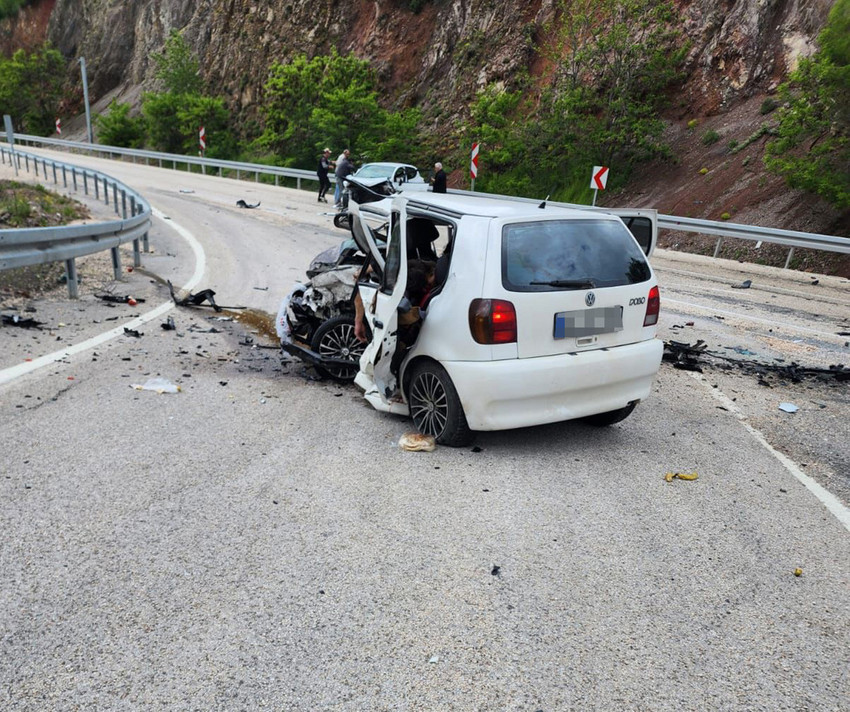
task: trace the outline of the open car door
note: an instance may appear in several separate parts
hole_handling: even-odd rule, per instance
[[[628,209],[604,208],[605,212],[618,215],[633,235],[644,253],[650,257],[654,251],[657,241],[657,209]]]
[[[360,291],[366,319],[372,330],[372,338],[361,356],[360,369],[355,381],[365,392],[365,397],[379,410],[407,413],[406,407],[399,400],[395,408],[392,400],[398,389],[397,376],[391,372],[391,361],[396,348],[398,327],[398,307],[404,295],[407,283],[406,227],[406,199],[398,197],[392,201],[386,255],[379,284],[373,289],[368,289],[368,285],[360,284]],[[355,217],[365,231],[369,232],[360,214]]]

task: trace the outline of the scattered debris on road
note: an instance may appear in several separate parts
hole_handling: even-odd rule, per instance
[[[798,406],[797,406],[792,403],[787,402],[783,402],[779,404],[779,409],[787,413],[795,413],[799,410]]]
[[[759,380],[759,385],[770,387],[766,377],[771,375],[795,383],[799,383],[806,379],[814,379],[822,381],[850,381],[850,369],[841,364],[834,364],[824,368],[803,366],[796,362],[786,363],[780,359],[776,359],[772,362],[766,362],[753,359],[741,359],[708,349],[708,345],[701,339],[692,344],[670,340],[665,342],[663,360],[673,364],[674,368],[702,373],[704,367],[715,367],[726,370],[737,368],[746,374],[756,376]],[[737,348],[726,347],[735,352],[747,355],[737,351]]]
[[[143,385],[133,384],[131,387],[136,390],[154,391],[158,394],[171,393],[177,393],[182,391],[181,387],[162,377],[148,379]]]
[[[146,299],[142,298],[136,298],[130,295],[119,296],[110,294],[100,294],[94,296],[101,300],[110,303],[124,303],[133,305],[146,302]]]
[[[131,329],[124,327],[124,334],[131,337],[136,338],[140,338],[143,334],[137,330]]]
[[[804,571],[800,568],[798,567],[794,569],[794,576],[798,577],[802,576],[803,572]]]
[[[693,481],[698,479],[698,475],[696,472],[690,473],[681,473],[667,472],[664,478],[666,482],[671,482],[675,479],[678,479],[686,481]]]
[[[407,451],[419,451],[430,452],[435,450],[436,446],[435,438],[433,436],[421,434],[417,432],[408,432],[401,436],[399,443],[400,448]]]
[[[176,327],[174,319],[172,316],[169,316],[166,322],[161,323],[161,328],[164,330],[176,330]]]
[[[748,279],[739,284],[733,285],[731,285],[732,288],[741,289],[747,289],[751,287],[752,283],[752,281]]]
[[[242,208],[251,209],[259,207],[261,203],[259,200],[255,205],[248,204],[244,199],[239,199],[236,203],[238,207]]]
[[[41,330],[43,322],[41,322],[29,317],[22,317],[16,314],[11,315],[3,314],[2,317],[2,324],[26,329],[33,328]]]

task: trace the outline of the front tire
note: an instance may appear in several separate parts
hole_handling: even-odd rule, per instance
[[[474,436],[468,425],[458,394],[447,372],[438,364],[431,362],[425,362],[414,367],[408,390],[408,401],[411,417],[417,430],[423,434],[432,435],[439,444],[455,447],[463,446],[469,444]]]
[[[353,381],[359,370],[359,360],[365,348],[366,344],[358,340],[354,333],[354,317],[350,315],[339,315],[326,321],[317,328],[311,343],[311,349],[323,357],[351,360],[352,367],[322,366],[315,366],[317,372],[324,377],[340,382],[345,383]]]

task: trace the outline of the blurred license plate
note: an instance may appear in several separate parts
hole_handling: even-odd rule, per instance
[[[602,307],[556,313],[554,321],[554,338],[558,339],[574,337],[581,337],[614,332],[623,330],[623,309],[620,305],[615,307]]]

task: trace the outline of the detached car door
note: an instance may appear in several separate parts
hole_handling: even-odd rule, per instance
[[[376,389],[382,401],[388,404],[397,390],[397,379],[390,369],[393,354],[396,348],[398,327],[398,307],[404,295],[407,282],[406,226],[406,199],[397,197],[392,203],[387,248],[379,287],[373,295],[368,295],[361,287],[361,297],[364,303],[365,316],[372,330],[372,338],[360,359],[360,372],[354,381],[368,393]]]

